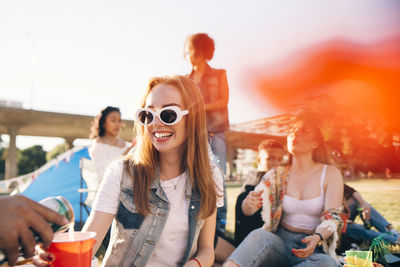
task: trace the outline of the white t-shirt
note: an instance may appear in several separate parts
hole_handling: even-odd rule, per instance
[[[170,203],[169,215],[166,223],[152,255],[146,266],[148,267],[169,266],[179,266],[179,261],[183,258],[187,242],[189,228],[188,225],[188,217],[189,199],[187,199],[185,190],[186,188],[185,184],[187,176],[184,172],[181,175],[167,181],[161,181],[161,185]],[[176,183],[176,189],[173,188]]]
[[[187,246],[188,230],[188,213],[189,199],[186,198],[186,173],[182,173],[181,175],[166,181],[160,181],[162,187],[170,203],[169,215],[163,230],[147,266],[177,266],[182,258]],[[122,176],[123,164],[123,160],[115,160],[106,171],[102,182],[99,188],[95,202],[93,206],[93,210],[109,213],[115,215],[117,212],[119,202],[120,186]],[[217,166],[212,164],[212,171],[218,194],[217,201],[217,207],[223,207],[223,177]],[[173,188],[176,184],[176,189]]]
[[[102,179],[103,176],[106,169],[112,161],[117,159],[122,156],[122,155],[130,145],[129,143],[125,142],[125,145],[122,147],[114,146],[98,142],[97,140],[93,140],[89,147],[88,151],[90,156],[94,163],[98,177]]]

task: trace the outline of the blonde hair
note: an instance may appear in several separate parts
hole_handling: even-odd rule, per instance
[[[179,91],[182,97],[185,107],[189,111],[186,122],[186,129],[187,137],[184,143],[183,166],[189,173],[193,188],[199,192],[201,196],[201,205],[199,214],[199,218],[206,218],[212,214],[216,207],[216,193],[215,184],[212,175],[207,147],[207,136],[205,112],[202,97],[199,90],[190,78],[183,76],[172,76],[170,77],[155,77],[150,80],[146,91],[141,102],[141,107],[144,107],[148,96],[154,87],[160,84],[170,85],[176,87]],[[149,196],[151,183],[155,181],[155,170],[158,165],[159,158],[158,152],[152,144],[147,134],[144,126],[135,123],[136,141],[137,139],[136,148],[134,154],[127,157],[127,169],[133,180],[134,201],[139,213],[145,216],[150,212]]]

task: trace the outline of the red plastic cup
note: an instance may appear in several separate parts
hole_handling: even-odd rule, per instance
[[[340,216],[343,222],[343,227],[341,232],[344,233],[346,233],[347,229],[347,221],[349,217],[347,214],[342,214],[344,213],[340,214]]]
[[[55,235],[53,240],[50,246],[48,251],[54,254],[55,258],[53,265],[55,267],[69,267],[73,266],[80,267],[90,267],[92,258],[92,249],[96,241],[95,239],[96,233],[92,232],[73,232],[73,240],[70,240],[70,236],[69,233],[60,233]]]

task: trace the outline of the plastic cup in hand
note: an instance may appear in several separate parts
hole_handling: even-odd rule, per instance
[[[346,251],[346,258],[347,266],[350,267],[373,267],[372,260],[372,251]]]
[[[53,265],[55,267],[69,267],[73,266],[86,267],[90,267],[91,263],[92,255],[92,249],[96,241],[95,239],[96,233],[92,232],[74,232],[72,241],[69,233],[60,233],[55,235],[53,240],[50,246],[48,251],[54,254],[55,258]]]
[[[340,214],[340,216],[343,222],[343,227],[341,231],[341,233],[346,233],[347,229],[347,221],[349,217],[347,214]]]

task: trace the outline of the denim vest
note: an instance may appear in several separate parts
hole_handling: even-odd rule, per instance
[[[133,192],[133,182],[131,177],[126,171],[124,167],[121,184],[120,203],[112,225],[111,240],[104,258],[102,266],[113,266],[117,267],[130,266],[145,266],[152,255],[159,238],[161,235],[169,214],[170,205],[166,195],[161,187],[159,177],[159,173],[157,170],[155,182],[150,187],[150,205],[151,213],[145,217],[137,213],[136,207],[134,203]],[[201,198],[199,192],[193,189],[189,174],[190,173],[186,172],[187,177],[186,182],[186,196],[190,200],[189,204],[188,217],[189,230],[186,250],[180,266],[184,265],[188,259],[194,257],[197,251],[197,244],[199,233],[205,220],[198,220],[197,216],[199,212]]]
[[[212,68],[207,64],[203,75],[200,84],[196,84],[199,88],[203,98],[205,104],[213,103],[217,101],[221,98],[222,90],[229,90],[228,87],[226,75],[226,71],[222,69],[216,69]],[[217,133],[223,132],[229,128],[229,123],[228,108],[227,106],[222,109],[207,111],[206,112],[207,128],[208,132]],[[189,76],[191,79],[194,72],[192,71]]]

